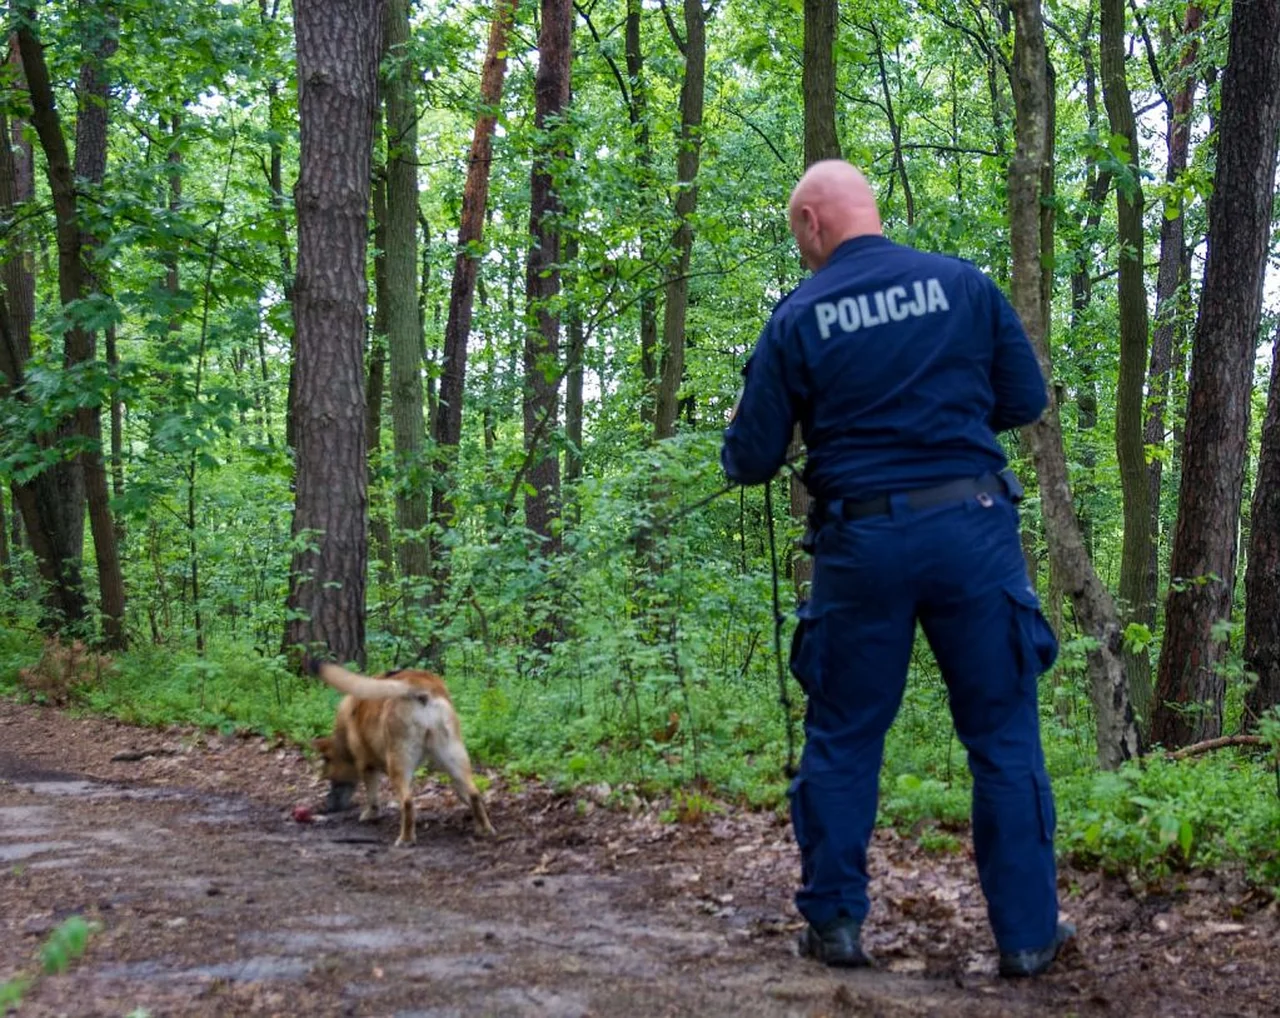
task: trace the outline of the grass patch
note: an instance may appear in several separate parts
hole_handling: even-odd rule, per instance
[[[786,809],[784,720],[769,669],[729,680],[691,668],[682,678],[655,670],[642,680],[628,678],[628,663],[584,642],[558,649],[561,659],[540,674],[504,670],[500,656],[451,662],[449,682],[475,763],[500,770],[515,789],[523,779],[541,779],[565,790],[603,783],[670,803],[665,820],[692,821],[715,812],[723,802],[774,810]],[[1057,799],[1059,852],[1077,864],[1161,882],[1192,870],[1239,865],[1263,888],[1280,889],[1280,806],[1275,775],[1258,753],[1227,751],[1175,763],[1155,755],[1108,774],[1095,771],[1089,741],[1045,709],[1044,741]],[[115,657],[98,681],[73,687],[72,707],[147,726],[194,725],[224,731],[250,731],[304,745],[330,727],[338,695],[318,681],[289,674],[281,658],[264,658],[245,649],[222,645],[203,657],[148,645]],[[929,852],[958,851],[969,818],[971,786],[965,755],[952,733],[942,683],[927,673],[913,677],[897,723],[887,738],[878,821],[914,835]],[[33,636],[0,632],[0,693],[40,698],[24,690],[18,675],[42,654]],[[793,714],[800,735],[801,697]]]

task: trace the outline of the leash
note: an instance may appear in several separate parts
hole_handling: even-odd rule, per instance
[[[787,748],[787,760],[784,772],[788,780],[796,777],[794,721],[792,715],[792,704],[786,680],[782,654],[782,629],[785,619],[781,610],[778,560],[777,558],[772,493],[772,479],[765,486],[765,509],[767,520],[772,578],[772,603],[774,618],[774,644],[777,676],[779,687],[779,702],[784,712]]]

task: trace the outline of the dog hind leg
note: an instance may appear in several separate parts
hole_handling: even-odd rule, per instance
[[[431,754],[435,763],[450,776],[459,797],[471,807],[476,833],[491,835],[496,833],[490,821],[482,796],[474,782],[469,756],[459,737],[451,737],[446,739],[432,739],[431,744]]]
[[[395,843],[396,846],[409,846],[416,843],[416,817],[412,794],[412,780],[415,768],[402,760],[390,760],[388,764],[388,777],[400,803],[400,833]]]

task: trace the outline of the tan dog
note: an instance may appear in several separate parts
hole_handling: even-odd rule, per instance
[[[361,676],[335,664],[308,660],[307,669],[346,696],[338,706],[333,735],[313,741],[324,760],[323,776],[330,782],[326,811],[337,812],[348,808],[357,780],[363,781],[367,799],[360,820],[375,819],[379,812],[378,773],[386,772],[400,803],[400,832],[396,846],[416,843],[412,782],[415,771],[426,758],[451,777],[458,795],[471,806],[477,834],[494,834],[484,803],[473,779],[469,756],[462,740],[459,721],[442,678],[423,670],[403,670],[376,677]]]

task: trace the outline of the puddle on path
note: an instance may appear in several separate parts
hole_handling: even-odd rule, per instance
[[[146,983],[179,983],[221,980],[240,982],[294,981],[307,977],[316,964],[307,958],[272,956],[256,956],[225,963],[185,968],[172,966],[159,961],[145,961],[100,966],[96,971],[96,977],[105,980],[140,981]]]
[[[78,842],[62,841],[41,841],[39,842],[22,842],[7,844],[0,844],[0,863],[13,863],[47,853],[73,849],[81,847]]]

